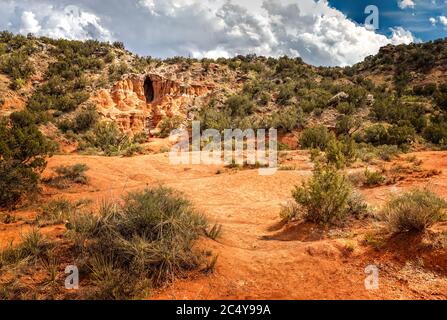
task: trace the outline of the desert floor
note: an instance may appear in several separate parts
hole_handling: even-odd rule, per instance
[[[207,247],[219,256],[215,272],[208,275],[198,272],[185,279],[178,279],[170,285],[155,292],[150,299],[429,299],[447,299],[447,249],[433,249],[430,235],[447,231],[447,223],[438,224],[424,236],[402,235],[392,237],[382,234],[381,222],[371,218],[361,221],[355,221],[345,227],[329,230],[314,225],[299,223],[284,226],[279,216],[281,205],[291,199],[292,188],[311,175],[312,166],[306,153],[300,152],[289,152],[288,161],[296,166],[296,170],[278,171],[274,176],[260,176],[257,170],[231,170],[216,166],[170,166],[167,153],[129,158],[111,158],[79,155],[55,156],[50,159],[46,175],[51,174],[51,168],[59,165],[88,164],[90,184],[84,187],[75,187],[62,192],[48,189],[44,190],[44,200],[63,198],[71,200],[92,199],[97,206],[102,200],[119,198],[126,192],[156,185],[165,185],[183,192],[211,222],[223,225],[221,237],[214,241],[208,239],[200,240],[199,246]],[[422,152],[414,154],[418,159],[423,161],[422,168],[442,170],[442,174],[427,178],[409,175],[394,185],[360,190],[369,204],[378,211],[389,195],[417,186],[429,188],[442,196],[447,196],[447,152]],[[0,245],[5,246],[33,227],[27,222],[37,214],[32,210],[16,212],[21,219],[14,224],[0,225]],[[365,290],[365,267],[372,264],[379,267],[379,290]],[[45,227],[42,232],[50,237],[63,237],[65,226]],[[379,249],[364,243],[367,236],[382,238]]]

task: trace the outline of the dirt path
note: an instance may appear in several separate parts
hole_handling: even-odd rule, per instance
[[[126,191],[162,184],[182,191],[207,216],[211,223],[220,223],[223,227],[223,234],[217,241],[203,240],[219,256],[216,272],[210,275],[196,275],[190,279],[178,280],[169,287],[154,294],[151,298],[160,299],[376,299],[447,298],[447,282],[445,277],[421,271],[412,265],[413,258],[395,263],[392,253],[374,254],[371,248],[360,244],[361,233],[374,228],[374,225],[360,223],[354,230],[336,232],[330,236],[323,236],[320,228],[304,225],[296,226],[291,229],[281,228],[279,216],[280,206],[289,200],[292,188],[310,174],[310,165],[305,155],[297,158],[297,171],[280,171],[275,175],[267,177],[259,176],[257,170],[217,173],[218,166],[170,166],[166,154],[129,158],[111,158],[80,156],[56,156],[49,161],[49,168],[63,164],[85,163],[89,166],[90,186],[85,189],[73,191],[62,196],[71,199],[88,198],[98,202],[104,198],[118,198]],[[370,264],[380,265],[380,290],[369,291],[364,288],[365,273],[364,268]],[[418,155],[429,166],[447,170],[447,153],[423,153]],[[365,195],[371,204],[379,204],[390,192],[390,188],[405,189],[411,185],[365,190]],[[447,195],[447,177],[443,174],[430,181],[415,182],[410,185],[433,183],[443,195]],[[354,252],[346,252],[346,243],[355,242]]]

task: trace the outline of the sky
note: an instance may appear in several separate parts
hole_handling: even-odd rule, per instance
[[[320,66],[347,66],[361,61],[368,55],[376,54],[381,47],[390,44],[405,44],[447,37],[447,0],[272,0],[75,0],[0,0],[0,30],[7,30],[15,33],[40,35],[78,40],[97,39],[103,41],[121,41],[130,50],[140,55],[164,58],[178,55],[199,58],[231,57],[238,54],[253,54],[276,57],[284,55],[298,56],[308,63]],[[371,12],[365,13],[365,8],[371,4],[377,6],[377,14],[371,22],[376,22],[378,29],[373,29],[364,23]]]

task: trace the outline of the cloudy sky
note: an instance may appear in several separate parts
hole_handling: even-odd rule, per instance
[[[237,54],[255,53],[259,55],[274,56],[286,55],[302,57],[306,62],[316,65],[348,65],[361,61],[364,57],[377,52],[380,47],[390,43],[395,44],[423,41],[447,36],[447,0],[352,0],[209,0],[21,0],[0,0],[0,29],[23,34],[33,33],[57,38],[80,39],[97,39],[105,41],[123,41],[127,48],[141,55],[164,57],[179,55],[195,57],[230,57]],[[374,3],[379,9],[379,30],[368,30],[364,24],[366,18],[365,7]]]

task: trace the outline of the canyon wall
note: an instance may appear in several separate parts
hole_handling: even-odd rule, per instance
[[[116,122],[123,131],[129,134],[133,134],[144,131],[147,132],[156,132],[158,126],[161,120],[165,117],[179,116],[186,117],[189,111],[195,107],[198,102],[196,99],[207,95],[213,88],[208,85],[204,85],[197,83],[183,83],[179,81],[166,78],[158,74],[146,74],[144,75],[127,75],[113,85],[111,89],[102,89],[93,96],[90,101],[96,106],[99,113],[103,118]]]

